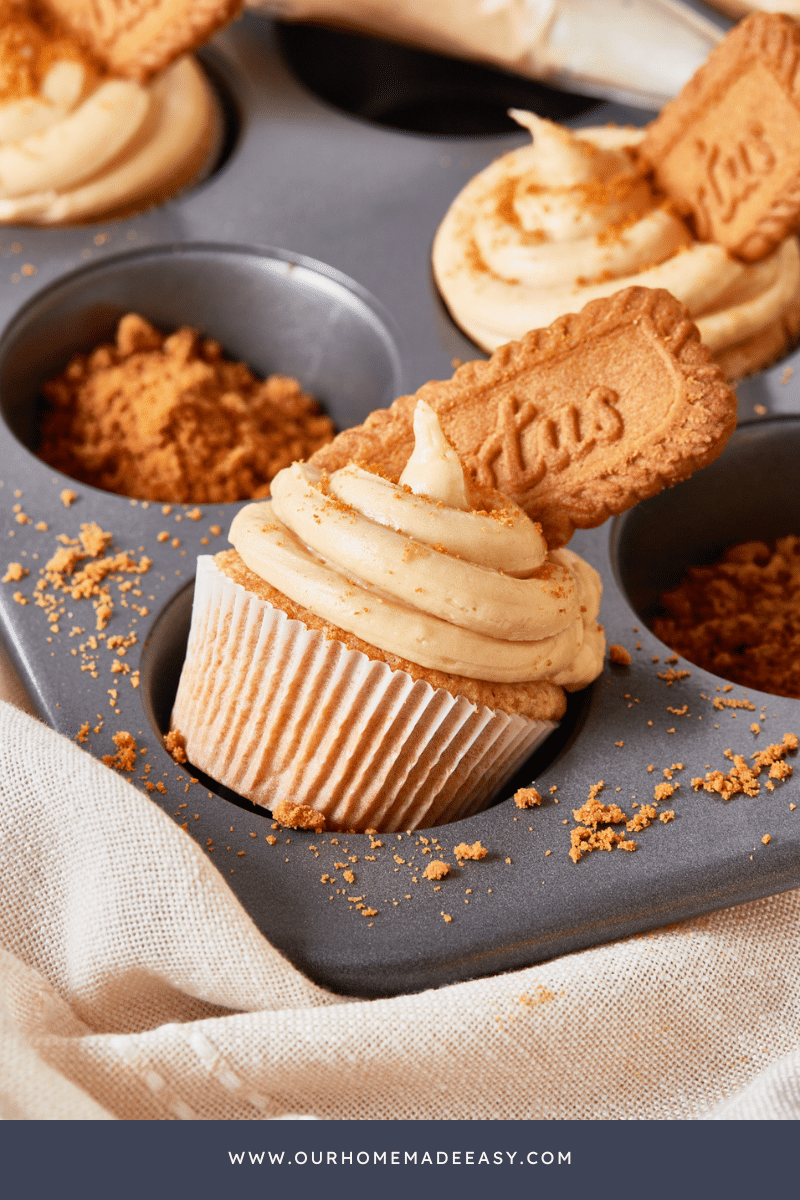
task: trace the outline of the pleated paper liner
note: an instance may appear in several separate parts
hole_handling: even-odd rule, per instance
[[[464,818],[485,807],[532,752],[556,727],[554,722],[531,719],[480,706],[369,658],[291,619],[224,575],[209,555],[198,558],[191,631],[171,723],[184,734],[190,763],[254,803],[271,809],[282,800],[310,806],[325,816],[326,828],[362,831],[368,827],[386,831],[426,827]]]

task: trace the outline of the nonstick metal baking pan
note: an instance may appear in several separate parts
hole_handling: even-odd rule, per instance
[[[448,101],[441,73],[416,54],[353,91],[350,58],[336,55],[336,35],[320,33],[312,48],[262,18],[247,17],[217,38],[203,60],[222,96],[230,128],[221,164],[204,184],[138,217],[62,229],[6,228],[0,257],[7,273],[0,289],[0,492],[8,557],[31,570],[28,579],[0,588],[2,634],[41,719],[71,738],[89,721],[85,750],[98,757],[115,753],[114,732],[130,731],[150,764],[151,799],[199,841],[268,940],[319,983],[344,993],[373,997],[412,991],[517,967],[800,885],[799,787],[794,780],[728,802],[691,790],[690,777],[727,766],[724,749],[748,755],[800,727],[800,702],[735,687],[683,661],[664,663],[671,653],[647,628],[662,590],[733,542],[800,532],[800,399],[791,357],[739,387],[741,426],[717,463],[602,528],[577,534],[570,545],[598,568],[604,583],[602,618],[609,639],[631,650],[631,667],[609,666],[592,687],[571,697],[565,720],[490,809],[468,820],[417,834],[333,835],[274,829],[270,815],[172,760],[162,746],[185,647],[196,555],[224,548],[236,504],[163,508],[76,484],[36,458],[43,381],[63,369],[70,356],[111,338],[119,316],[136,310],[165,331],[187,323],[205,331],[258,372],[294,374],[343,428],[480,353],[453,325],[435,290],[429,266],[432,234],[457,190],[489,161],[526,140],[490,115],[513,101],[513,77],[474,68],[486,96],[476,118],[456,102],[468,68],[461,64]],[[99,651],[94,678],[75,649],[93,631],[93,612],[86,602],[68,605],[54,632],[35,603],[20,604],[56,546],[55,537],[93,521],[114,535],[114,547],[153,559],[126,611],[119,600],[106,632],[138,635],[125,658],[128,674],[110,674],[111,653]],[[568,858],[571,813],[601,779],[606,801],[648,803],[656,783],[676,764],[673,822],[643,829],[636,853],[595,853],[574,864]],[[645,122],[646,113],[531,88],[522,81],[516,103],[572,123]],[[437,844],[454,869],[436,886],[421,873]],[[535,810],[517,810],[512,792],[535,781],[546,801]],[[452,847],[479,840],[489,853],[457,867]],[[392,93],[381,108],[381,80],[389,77]],[[79,496],[68,509],[59,498],[66,487]],[[732,697],[753,709],[725,706]]]

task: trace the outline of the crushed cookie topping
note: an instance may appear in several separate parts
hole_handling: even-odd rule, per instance
[[[796,651],[800,635],[800,536],[789,535],[770,543],[755,540],[730,547],[718,562],[711,565],[691,568],[678,587],[662,595],[661,600],[665,613],[652,623],[655,634],[691,662],[715,674],[768,693],[800,698],[800,658]],[[744,703],[715,699],[715,707],[747,707]]]
[[[269,495],[269,483],[279,470],[309,455],[333,437],[333,424],[293,378],[274,375],[260,382],[245,364],[224,359],[220,345],[185,326],[166,338],[141,317],[132,313],[120,320],[115,343],[98,347],[90,354],[75,355],[64,372],[42,387],[51,407],[44,423],[40,457],[67,475],[102,489],[142,499],[193,503],[230,501]]]

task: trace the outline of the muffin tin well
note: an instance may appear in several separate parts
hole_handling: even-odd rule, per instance
[[[388,405],[401,389],[402,371],[398,334],[391,317],[361,287],[325,265],[279,249],[233,245],[179,243],[168,247],[152,247],[108,258],[60,278],[30,301],[10,323],[0,341],[0,408],[10,428],[28,449],[36,450],[41,421],[41,384],[61,371],[74,353],[90,351],[103,342],[113,341],[118,321],[127,313],[136,311],[165,332],[185,323],[219,340],[230,358],[244,361],[260,376],[277,373],[293,376],[324,405],[339,429],[360,422],[374,408]]]
[[[758,713],[767,704],[764,731],[756,742],[749,711],[713,708],[724,681],[678,662],[690,675],[670,680],[666,649],[645,627],[649,603],[682,552],[699,547],[717,515],[713,479],[750,438],[754,463],[764,460],[759,438],[800,410],[793,356],[739,389],[741,415],[751,419],[716,465],[682,487],[710,489],[682,503],[678,487],[602,529],[575,534],[572,547],[600,569],[605,589],[602,616],[609,638],[632,651],[631,667],[609,667],[591,688],[571,698],[568,718],[513,784],[536,782],[546,801],[538,809],[518,811],[509,795],[477,817],[432,831],[453,869],[437,890],[421,874],[427,859],[419,836],[329,836],[274,829],[271,817],[204,780],[194,785],[160,745],[184,651],[196,555],[223,549],[236,505],[203,506],[195,521],[188,506],[138,503],[71,481],[35,458],[40,382],[63,367],[70,354],[110,336],[117,316],[134,307],[162,327],[197,324],[256,370],[291,372],[324,402],[339,427],[361,420],[368,411],[479,354],[444,312],[432,281],[428,256],[434,231],[453,197],[470,177],[527,135],[458,137],[401,132],[338,110],[299,80],[280,48],[271,22],[250,15],[223,32],[211,49],[237,110],[239,133],[223,166],[205,184],[139,216],[72,229],[7,229],[1,232],[0,448],[6,560],[22,563],[31,575],[0,588],[0,621],[5,639],[40,716],[72,739],[88,721],[85,749],[96,756],[114,754],[113,732],[130,731],[152,768],[131,778],[163,785],[150,796],[204,848],[267,938],[316,981],[346,993],[373,996],[416,990],[526,964],[800,884],[800,822],[795,781],[727,804],[691,790],[689,776],[726,765],[725,748],[745,753],[800,727],[800,702],[749,693]],[[92,520],[113,534],[115,547],[153,559],[134,592],[118,593],[107,633],[137,633],[116,675],[110,670],[114,655],[100,648],[87,670],[85,644],[95,624],[89,601],[68,602],[55,632],[32,600],[34,583],[62,533],[73,537]],[[646,803],[665,768],[681,761],[674,822],[644,829],[636,853],[594,853],[575,865],[568,859],[570,816],[600,779],[606,801]],[[573,119],[578,123],[644,121],[647,114],[606,104]],[[740,460],[730,475],[736,503],[764,512],[759,488],[742,485]],[[452,847],[481,840],[487,858],[457,867]],[[58,497],[69,486],[79,497],[68,509]],[[766,476],[778,476],[771,442]]]
[[[407,132],[449,136],[475,136],[515,132],[519,128],[507,111],[509,107],[528,108],[554,121],[565,121],[597,107],[597,100],[548,87],[542,83],[487,66],[439,55],[414,47],[334,29],[302,23],[277,26],[280,51],[298,79],[323,100],[355,116],[385,127]]]
[[[726,548],[740,542],[759,540],[769,542],[800,530],[800,490],[798,486],[798,464],[800,460],[800,419],[788,417],[739,426],[719,459],[689,479],[637,506],[621,517],[615,527],[613,552],[619,582],[634,611],[647,623],[658,612],[661,593],[677,586],[691,566],[717,562]]]
[[[161,740],[170,730],[170,719],[188,641],[192,613],[193,587],[191,583],[184,586],[161,612],[150,633],[142,659],[141,682],[142,692],[141,699],[152,730]],[[563,756],[578,735],[588,712],[589,691],[583,690],[568,697],[567,710],[556,730],[531,755],[492,802],[501,803]],[[219,794],[246,811],[261,815],[260,810],[248,800],[208,777],[192,765],[192,774],[199,775],[206,786],[217,790]]]

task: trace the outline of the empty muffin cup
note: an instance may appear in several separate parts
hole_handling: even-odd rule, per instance
[[[511,133],[517,130],[507,111],[512,107],[527,107],[541,115],[560,121],[581,115],[596,106],[598,102],[498,68],[352,32],[305,24],[278,25],[279,44],[286,61],[297,78],[321,99],[363,120],[392,129],[437,136],[470,137]]]

